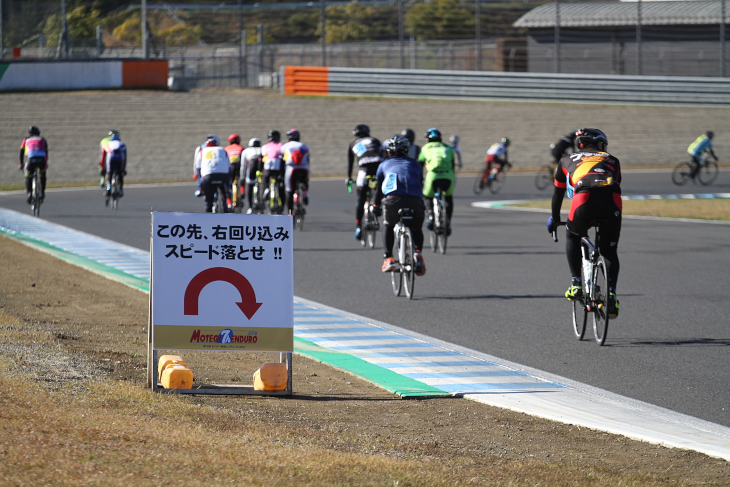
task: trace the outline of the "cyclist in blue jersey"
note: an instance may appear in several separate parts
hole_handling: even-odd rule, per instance
[[[708,131],[696,139],[688,148],[687,152],[691,155],[694,165],[691,177],[694,179],[701,165],[701,159],[702,155],[705,151],[709,151],[716,163],[718,159],[713,150],[712,145],[712,140],[714,136],[714,131]]]
[[[416,276],[425,275],[426,267],[421,251],[424,239],[422,228],[425,214],[425,209],[423,201],[423,168],[417,160],[408,157],[409,143],[405,137],[397,135],[387,141],[387,150],[389,158],[379,165],[376,172],[377,184],[377,191],[374,200],[375,214],[381,213],[379,206],[382,200],[384,219],[384,260],[381,270],[385,272],[391,272],[397,269],[392,253],[395,240],[394,227],[400,219],[398,211],[403,208],[410,208],[414,211],[413,219],[404,223],[411,229],[415,251],[416,269]]]

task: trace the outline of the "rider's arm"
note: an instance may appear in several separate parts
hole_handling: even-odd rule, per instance
[[[551,214],[554,222],[560,222],[560,212],[566,191],[567,183],[567,178],[568,176],[561,166],[563,165],[559,165],[555,173],[554,186],[554,191],[552,199]]]
[[[347,157],[348,157],[347,177],[348,179],[352,179],[352,171],[354,163],[354,154],[352,150],[352,145],[351,145],[349,146],[348,147],[348,153]]]
[[[718,159],[714,152],[712,147],[710,146],[708,149],[710,153],[716,162]]]
[[[385,174],[384,176],[384,171],[382,171],[381,167],[378,168],[376,175],[376,180],[377,182],[375,195],[372,202],[374,206],[378,207],[381,203],[383,197],[382,186],[384,180]]]
[[[23,167],[22,166],[24,162],[25,149],[25,145],[26,139],[23,139],[20,149],[20,154],[19,167]]]

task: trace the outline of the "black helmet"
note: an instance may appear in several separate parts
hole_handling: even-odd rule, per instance
[[[277,142],[281,141],[280,140],[280,132],[277,130],[270,130],[267,134],[267,138],[272,141]]]
[[[370,135],[370,128],[366,125],[362,124],[358,124],[353,130],[352,132],[354,136],[359,137],[366,137]]]
[[[36,136],[40,135],[40,129],[36,126],[30,126],[28,130],[28,134],[32,136]]]
[[[439,142],[442,140],[441,137],[441,133],[438,129],[434,128],[429,128],[425,134],[425,138],[430,142]]]
[[[506,137],[502,137],[501,140],[501,142],[505,144],[505,146],[509,146],[511,143],[511,141]]]
[[[712,131],[708,131],[707,130],[706,135],[709,139],[712,139],[714,136],[714,132]]]
[[[583,128],[576,132],[578,146],[589,146],[597,148],[604,151],[608,143],[606,135],[601,130],[593,128]],[[602,143],[602,147],[598,145]]]
[[[400,135],[396,135],[386,141],[386,150],[390,156],[403,155],[407,155],[410,145],[408,139]]]
[[[286,132],[286,137],[288,141],[299,141],[300,139],[300,134],[298,130],[294,128],[290,129]]]
[[[414,143],[415,135],[414,131],[409,128],[407,128],[402,131],[400,135],[408,139],[409,143],[412,144]]]

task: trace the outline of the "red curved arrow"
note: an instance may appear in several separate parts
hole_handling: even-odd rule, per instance
[[[254,290],[249,281],[242,275],[236,271],[225,267],[217,267],[204,270],[198,274],[191,280],[186,289],[184,297],[184,315],[198,315],[199,296],[205,286],[214,281],[225,281],[235,286],[239,291],[241,298],[241,302],[236,303],[241,310],[246,316],[250,320],[263,303],[257,303]]]

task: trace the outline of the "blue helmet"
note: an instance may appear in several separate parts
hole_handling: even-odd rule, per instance
[[[440,142],[442,139],[441,133],[438,129],[434,128],[431,128],[426,131],[425,138],[430,142]]]

